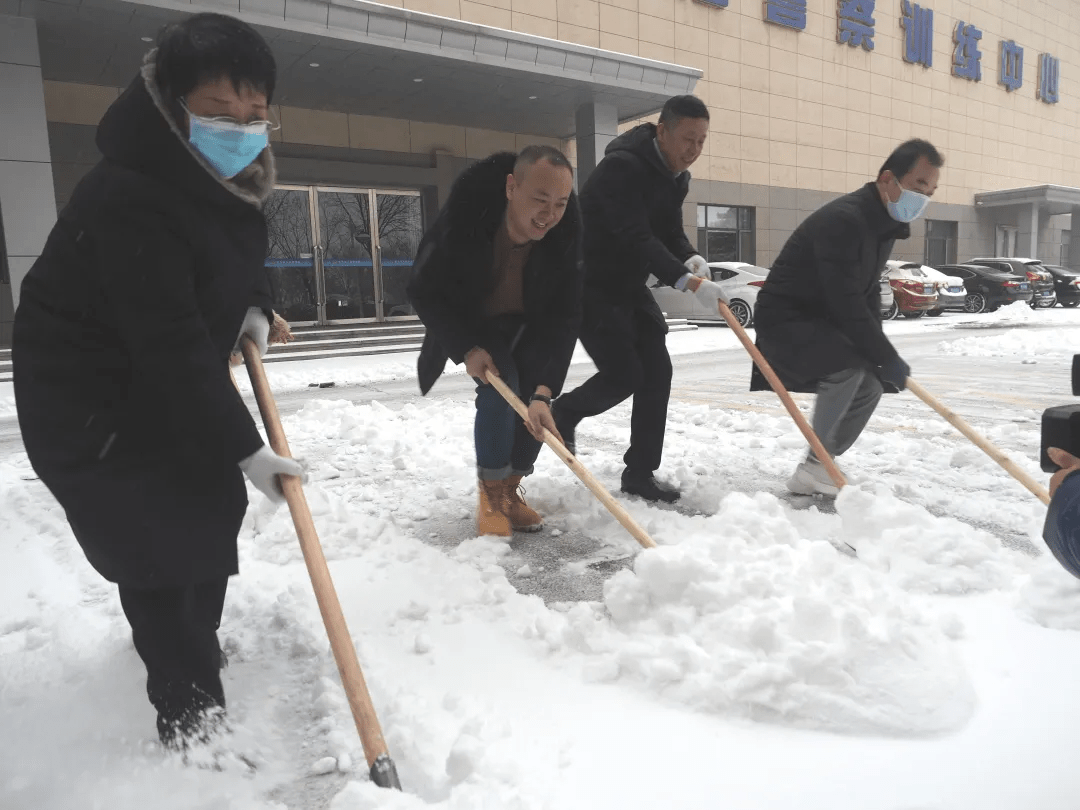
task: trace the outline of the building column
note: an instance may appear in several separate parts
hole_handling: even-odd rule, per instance
[[[576,176],[577,188],[580,190],[595,167],[603,158],[606,147],[618,134],[617,110],[614,105],[591,102],[579,107],[576,112],[576,127],[577,171]]]
[[[1069,246],[1066,258],[1066,265],[1073,270],[1080,270],[1080,206],[1073,206],[1071,214],[1069,230]]]
[[[41,251],[57,216],[40,57],[35,19],[0,15],[0,159],[0,212],[10,275],[9,284],[0,285],[0,343],[9,343],[11,323],[22,280]]]
[[[1039,253],[1039,203],[1036,202],[1031,204],[1030,219],[1030,227],[1029,248],[1026,256],[1032,259],[1036,259],[1040,258]]]

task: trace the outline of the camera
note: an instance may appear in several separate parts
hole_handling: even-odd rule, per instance
[[[1061,468],[1051,460],[1047,452],[1048,447],[1056,447],[1067,451],[1075,456],[1080,456],[1080,405],[1072,404],[1049,408],[1044,411],[1042,421],[1040,463],[1043,471],[1049,473],[1057,472]],[[1071,379],[1073,396],[1080,396],[1080,355],[1074,355]]]

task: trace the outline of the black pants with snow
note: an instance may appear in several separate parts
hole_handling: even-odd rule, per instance
[[[575,427],[581,419],[603,413],[633,395],[630,446],[624,457],[625,468],[631,474],[650,475],[660,467],[664,441],[673,367],[666,346],[666,325],[651,313],[640,308],[615,307],[586,299],[579,338],[597,368],[597,373],[575,390],[559,397],[557,407],[560,426]]]
[[[222,578],[187,586],[152,589],[141,589],[120,585],[119,590],[122,607],[132,628],[134,644],[147,669],[147,691],[150,702],[158,712],[157,724],[161,742],[170,746],[181,744],[186,737],[199,736],[208,710],[226,705],[220,674],[222,655],[217,636],[228,580]]]

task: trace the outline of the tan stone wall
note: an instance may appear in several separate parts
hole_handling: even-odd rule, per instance
[[[1076,134],[1080,123],[1080,20],[1075,0],[1036,0],[1024,4],[1009,0],[926,0],[934,12],[934,66],[928,69],[903,62],[899,0],[877,0],[875,50],[871,53],[836,42],[836,4],[830,0],[809,0],[808,29],[797,32],[763,22],[762,0],[730,0],[726,10],[684,0],[405,0],[394,5],[701,68],[705,74],[695,91],[712,109],[712,132],[705,154],[693,174],[702,179],[840,192],[861,185],[899,141],[914,136],[927,137],[946,153],[947,167],[937,200],[970,205],[974,192],[1048,183],[1080,186],[1080,160]],[[951,75],[953,28],[959,18],[982,29],[983,80],[977,84]],[[1011,38],[1024,48],[1024,86],[1010,94],[998,82],[999,41]],[[1045,51],[1061,58],[1061,102],[1050,106],[1036,99],[1038,56]]]

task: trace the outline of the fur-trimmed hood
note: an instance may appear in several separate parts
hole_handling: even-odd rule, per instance
[[[108,160],[157,179],[215,203],[228,205],[240,201],[260,209],[273,190],[276,179],[275,164],[271,148],[267,147],[254,162],[238,175],[229,179],[223,178],[189,142],[162,95],[155,79],[155,50],[147,54],[140,74],[106,113],[98,127],[97,146]]]
[[[512,173],[517,157],[514,153],[500,152],[478,162],[465,171],[454,183],[444,213],[443,222],[445,246],[453,252],[467,252],[475,249],[479,237],[490,243],[494,241],[494,236],[505,216],[507,201],[505,190],[507,176]],[[575,193],[571,193],[571,198],[560,222],[532,248],[552,256],[560,256],[575,248],[580,216]]]

